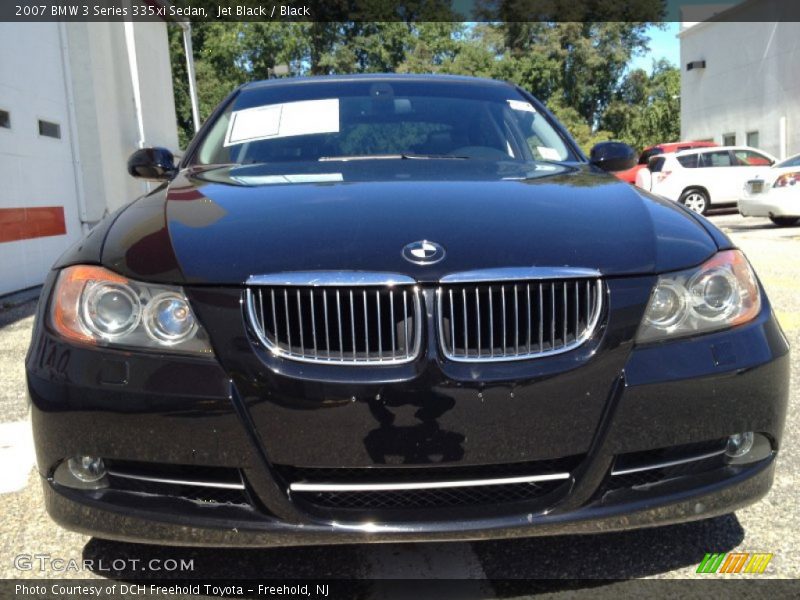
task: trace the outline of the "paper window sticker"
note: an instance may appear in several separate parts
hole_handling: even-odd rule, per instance
[[[514,110],[528,112],[536,113],[535,109],[529,102],[525,101],[515,100],[510,99],[506,101],[510,107]]]
[[[252,108],[232,112],[225,140],[225,146],[240,144],[250,141],[277,136],[280,128],[282,105],[278,104]]]
[[[267,139],[273,139],[293,136],[340,132],[339,99],[322,99],[261,106],[233,112],[231,118],[225,140],[225,146],[228,146]]]
[[[339,100],[335,98],[331,99],[301,101],[284,104],[282,112],[278,137],[287,137],[301,135],[329,133],[338,133],[340,129]]]
[[[561,160],[561,157],[558,151],[552,148],[543,146],[537,146],[537,150],[542,159],[549,160]]]

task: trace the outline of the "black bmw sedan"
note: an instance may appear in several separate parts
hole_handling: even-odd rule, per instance
[[[587,158],[542,104],[515,85],[470,77],[380,76],[273,80],[245,85],[232,93],[208,120],[177,166],[165,148],[140,149],[128,161],[130,174],[162,184],[104,220],[56,263],[44,286],[26,366],[39,470],[50,516],[65,527],[104,538],[176,544],[267,546],[347,542],[445,540],[609,531],[707,518],[736,510],[761,498],[771,485],[787,407],[789,348],[762,287],[744,255],[709,221],[670,201],[641,192],[604,172],[629,167],[633,151],[617,143],[601,144]]]

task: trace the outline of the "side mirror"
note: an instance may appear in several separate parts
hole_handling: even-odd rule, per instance
[[[657,155],[650,158],[647,163],[646,168],[651,172],[656,171],[656,166],[659,162],[663,163],[664,159],[662,155]]]
[[[591,150],[590,155],[590,162],[594,165],[606,171],[620,171],[632,168],[637,164],[637,160],[636,153],[632,147],[620,142],[609,141],[596,144]]]
[[[151,148],[143,148],[136,151],[129,157],[127,164],[128,173],[133,177],[152,181],[165,181],[171,179],[177,171],[174,161],[173,155],[168,149],[160,147],[153,147]]]

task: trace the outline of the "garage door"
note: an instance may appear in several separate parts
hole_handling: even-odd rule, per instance
[[[68,105],[58,23],[0,23],[0,155],[0,295],[40,284],[55,259],[72,243],[80,237],[80,227],[70,134]]]

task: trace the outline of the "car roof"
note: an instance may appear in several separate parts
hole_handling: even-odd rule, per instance
[[[705,147],[686,149],[675,152],[675,154],[682,155],[694,153],[702,153],[720,151],[725,151],[746,150],[753,151],[767,155],[769,154],[757,148],[745,146],[716,146],[714,147]]]
[[[644,150],[649,150],[657,148],[684,146],[694,146],[694,148],[711,147],[717,147],[714,142],[694,140],[685,140],[681,141],[660,143],[649,146]]]
[[[387,81],[422,81],[428,83],[469,83],[487,86],[502,86],[509,87],[514,86],[510,82],[486,78],[458,75],[418,74],[373,73],[367,74],[333,75],[294,77],[288,77],[250,82],[242,85],[241,89],[251,89],[269,87],[277,87],[289,85],[303,85],[321,83],[357,81],[372,81],[376,82]]]

